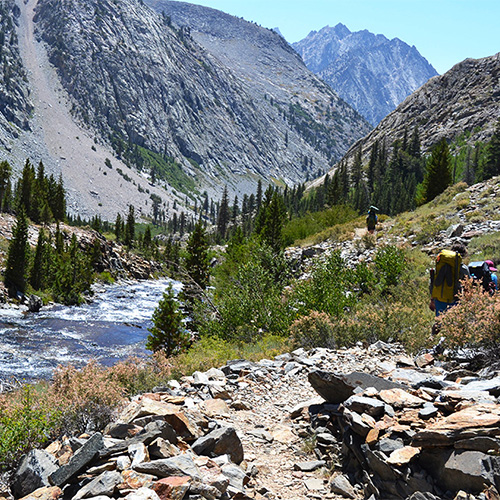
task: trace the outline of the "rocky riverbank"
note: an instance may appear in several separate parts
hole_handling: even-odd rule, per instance
[[[378,342],[372,346],[335,350],[319,348],[307,352],[302,349],[257,363],[235,360],[220,368],[194,374],[134,398],[111,425],[102,431],[73,438],[64,437],[42,450],[31,451],[12,478],[10,490],[4,489],[3,498],[55,499],[62,498],[125,498],[129,500],[208,499],[328,499],[489,500],[498,499],[500,434],[500,377],[493,371],[471,372],[465,363],[437,361],[430,352],[412,359],[400,346]]]
[[[72,235],[76,235],[80,248],[86,252],[90,252],[96,240],[100,243],[101,256],[96,267],[98,272],[108,272],[115,278],[140,280],[151,279],[161,272],[161,265],[157,262],[143,258],[135,253],[128,251],[126,247],[114,241],[108,240],[98,232],[89,228],[85,229],[64,224],[60,224],[60,229],[66,243],[70,242]],[[7,214],[0,214],[0,239],[5,238],[8,242],[12,237],[12,231],[17,219],[14,216]],[[42,226],[30,225],[28,231],[28,241],[32,248],[36,247],[39,232]],[[0,302],[8,302],[8,294],[2,280],[0,284]],[[54,237],[56,230],[56,224],[42,228]],[[6,259],[8,253],[0,249],[0,268]],[[28,297],[25,302],[28,303]]]

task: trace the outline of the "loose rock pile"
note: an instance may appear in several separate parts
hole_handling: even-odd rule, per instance
[[[34,450],[26,456],[11,481],[11,492],[15,498],[56,500],[60,498],[108,500],[115,497],[132,500],[207,499],[338,499],[342,498],[430,500],[445,498],[460,500],[499,500],[497,490],[500,486],[500,405],[496,402],[500,392],[500,378],[494,374],[468,372],[463,366],[443,365],[428,354],[412,359],[398,346],[379,342],[367,348],[300,350],[257,363],[240,360],[231,361],[221,368],[195,374],[134,398],[115,421],[101,433],[71,438],[64,437],[42,450]]]

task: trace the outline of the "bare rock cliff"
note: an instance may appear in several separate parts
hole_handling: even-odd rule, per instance
[[[332,28],[327,26],[317,32],[313,31],[304,39],[292,45],[302,57],[308,68],[318,75],[334,89],[341,97],[358,111],[371,123],[376,125],[390,112],[394,109],[409,95],[437,73],[435,69],[420,54],[417,49],[396,38],[389,40],[383,35],[376,35],[365,30],[352,33],[345,25],[339,24]]]

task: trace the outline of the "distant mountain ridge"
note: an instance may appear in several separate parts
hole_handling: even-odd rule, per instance
[[[44,42],[49,60],[55,67],[63,87],[69,96],[73,115],[114,148],[115,155],[130,165],[137,164],[154,182],[164,183],[190,198],[192,205],[206,190],[211,197],[218,198],[226,184],[232,194],[254,192],[258,178],[265,183],[294,184],[313,177],[339,159],[354,141],[370,130],[369,124],[305,66],[299,57],[282,37],[269,30],[215,10],[178,2],[150,2],[157,12],[139,0],[72,0],[38,0],[34,22],[38,39]]]
[[[479,59],[467,59],[457,64],[445,74],[434,77],[411,95],[383,120],[366,136],[355,143],[342,159],[351,165],[359,149],[361,148],[363,161],[367,163],[372,145],[377,141],[381,144],[385,143],[390,148],[394,141],[403,139],[406,130],[410,134],[417,126],[423,154],[428,154],[433,146],[443,138],[450,141],[464,135],[468,144],[473,145],[478,141],[486,142],[491,138],[500,116],[500,52],[495,55]]]
[[[291,45],[300,54],[308,68],[319,76],[333,88],[341,97],[358,111],[371,123],[375,125],[398,106],[405,98],[438,73],[419,53],[415,46],[411,47],[397,38],[390,40],[383,35],[376,35],[365,30],[352,33],[345,25],[339,23],[334,28],[327,26],[319,31],[313,31],[304,39]]]

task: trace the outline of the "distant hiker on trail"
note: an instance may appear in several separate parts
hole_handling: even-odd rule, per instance
[[[369,233],[373,233],[376,227],[377,221],[378,223],[378,218],[376,212],[378,211],[378,207],[370,206],[367,217],[366,218],[367,229]]]
[[[429,306],[431,310],[435,311],[436,318],[447,309],[457,303],[457,295],[461,287],[460,281],[465,277],[470,275],[468,267],[461,261],[467,254],[466,247],[461,243],[457,242],[452,245],[451,250],[442,250],[437,257],[436,262],[436,268],[431,270],[430,290],[431,298]]]

